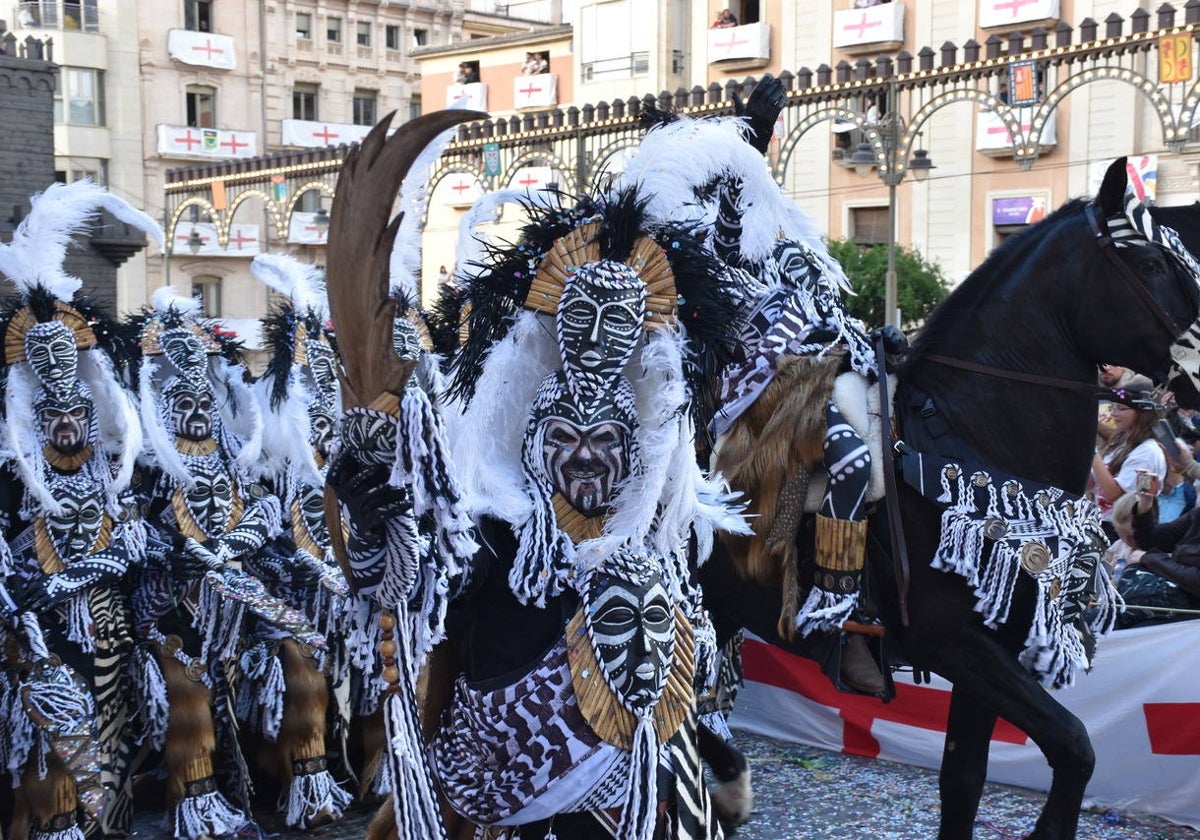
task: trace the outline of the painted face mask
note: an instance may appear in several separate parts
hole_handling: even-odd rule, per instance
[[[78,351],[73,332],[61,321],[49,321],[34,324],[25,336],[25,353],[31,368],[43,386],[49,391],[62,391],[76,381],[78,373]]]
[[[199,338],[191,330],[184,328],[174,328],[163,332],[160,339],[163,354],[181,373],[184,377],[194,382],[203,382],[206,376],[207,354]]]
[[[101,501],[91,488],[78,487],[71,483],[55,489],[54,494],[62,509],[62,513],[48,513],[44,520],[58,554],[65,560],[87,556],[97,541],[103,520],[103,511]]]
[[[66,394],[54,395],[43,393],[34,406],[42,433],[47,444],[63,455],[76,455],[92,442],[92,429],[94,406],[90,395],[77,385]]]
[[[401,358],[407,360],[414,360],[419,359],[423,349],[416,326],[407,317],[401,316],[395,319],[393,331],[393,346],[397,355]]]
[[[585,624],[605,680],[627,709],[636,712],[653,706],[661,695],[672,663],[675,638],[674,612],[658,566],[648,555],[622,553],[610,559],[604,567],[595,573],[584,592]]]
[[[304,526],[318,546],[329,546],[329,536],[325,516],[324,498],[321,487],[305,487],[298,501],[298,512]]]
[[[593,404],[612,387],[631,357],[638,338],[642,335],[645,315],[645,287],[635,270],[623,263],[602,260],[580,266],[568,280],[559,301],[556,316],[556,329],[568,385],[576,400],[585,405]]]
[[[208,439],[213,433],[214,421],[212,393],[179,378],[174,378],[164,390],[169,422],[168,426],[177,436],[186,440],[201,441]]]
[[[228,476],[220,472],[201,471],[194,475],[194,485],[186,491],[186,500],[189,511],[203,531],[210,536],[217,536],[226,530],[233,507],[232,485]]]
[[[576,510],[590,517],[603,513],[612,501],[616,489],[631,472],[635,417],[632,391],[624,380],[614,394],[615,398],[592,411],[583,410],[568,392],[563,374],[559,373],[547,380],[535,401],[532,442],[526,445],[536,447],[538,452],[530,453],[542,478]]]

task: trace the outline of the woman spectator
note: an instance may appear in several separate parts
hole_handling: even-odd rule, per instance
[[[1092,471],[1096,501],[1100,508],[1103,525],[1111,540],[1117,538],[1112,523],[1112,506],[1123,494],[1137,491],[1139,471],[1157,478],[1156,489],[1162,487],[1167,475],[1166,458],[1161,446],[1152,437],[1153,425],[1161,415],[1157,404],[1148,392],[1125,389],[1113,389],[1111,398],[1115,431],[1094,456]]]
[[[729,9],[724,9],[719,11],[717,16],[710,28],[727,28],[736,27],[738,23],[737,19]]]

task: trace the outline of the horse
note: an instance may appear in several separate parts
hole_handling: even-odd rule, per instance
[[[911,449],[1075,494],[1083,493],[1093,456],[1097,417],[1096,374],[1099,363],[1118,364],[1150,375],[1171,387],[1183,407],[1200,405],[1195,386],[1183,374],[1167,375],[1173,346],[1188,340],[1200,300],[1192,271],[1153,241],[1115,249],[1105,220],[1125,213],[1126,173],[1123,158],[1112,164],[1094,201],[1074,200],[1002,245],[935,309],[897,370],[894,438]],[[1074,839],[1083,797],[1095,761],[1085,724],[1064,708],[1020,661],[1037,602],[1034,577],[1018,573],[1007,618],[989,627],[976,609],[977,595],[961,576],[936,569],[932,562],[940,542],[942,508],[901,480],[895,501],[909,558],[907,587],[891,557],[887,515],[879,510],[871,517],[868,565],[873,571],[887,641],[916,669],[935,672],[953,684],[939,782],[941,805],[939,840],[969,840],[986,776],[991,732],[1001,716],[1029,735],[1052,769],[1052,783],[1030,840]],[[816,638],[786,638],[777,626],[781,595],[778,581],[748,579],[738,567],[738,558],[727,550],[716,553],[700,570],[707,605],[724,635],[743,627],[770,643],[815,659],[822,649]],[[740,487],[752,497],[758,488]]]

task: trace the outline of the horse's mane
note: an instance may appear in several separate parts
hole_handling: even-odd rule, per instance
[[[974,310],[982,297],[994,292],[996,278],[1004,273],[1011,273],[1010,268],[1015,262],[1026,257],[1036,248],[1036,244],[1056,230],[1063,219],[1077,212],[1087,202],[1082,199],[1074,199],[1065,203],[1042,221],[1009,238],[991,252],[982,263],[967,276],[930,314],[913,343],[909,358],[916,359],[927,347],[936,345],[949,334],[960,321],[964,313]]]

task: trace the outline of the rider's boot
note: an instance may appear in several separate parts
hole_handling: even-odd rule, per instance
[[[816,567],[815,586],[828,593],[836,593],[843,604],[851,602],[858,591],[865,559],[867,524],[865,520],[835,519],[819,513],[816,517]],[[883,694],[886,689],[886,682],[864,638],[858,633],[850,633],[845,636],[841,650],[840,679],[853,690],[868,694]]]

